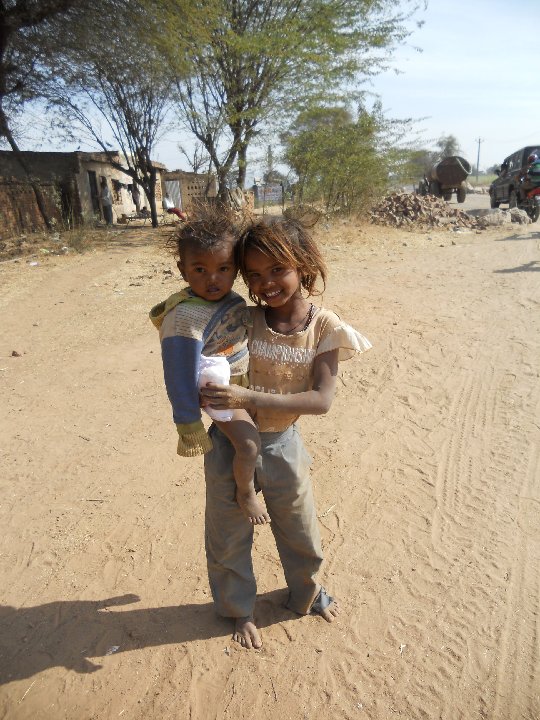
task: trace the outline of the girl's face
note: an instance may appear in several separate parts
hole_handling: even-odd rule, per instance
[[[284,264],[256,249],[251,249],[246,252],[245,261],[246,277],[250,291],[259,299],[270,307],[277,308],[284,306],[292,299],[301,298],[300,287],[300,276],[296,268]]]

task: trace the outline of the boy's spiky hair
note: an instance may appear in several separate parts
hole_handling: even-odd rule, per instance
[[[241,235],[235,249],[236,261],[245,283],[249,286],[246,264],[246,255],[249,250],[255,249],[274,259],[279,263],[295,268],[299,274],[301,287],[307,291],[308,296],[319,295],[325,290],[327,272],[325,262],[317,245],[302,222],[297,219],[266,216],[259,221],[252,223]],[[323,285],[322,290],[317,290],[315,284],[320,275]],[[255,303],[260,304],[260,300],[250,290],[249,295]]]
[[[196,205],[192,213],[192,217],[173,231],[167,241],[167,245],[180,260],[184,260],[186,251],[192,249],[204,251],[210,251],[227,241],[235,242],[244,229],[245,221],[237,216],[231,209],[219,204],[202,203]]]

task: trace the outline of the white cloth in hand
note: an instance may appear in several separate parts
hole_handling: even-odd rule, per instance
[[[230,365],[226,358],[222,356],[208,357],[201,355],[199,366],[199,371],[198,384],[199,388],[205,387],[208,382],[223,385],[228,385],[230,381]],[[223,422],[231,421],[233,416],[233,411],[229,409],[216,409],[209,406],[203,408],[212,419]]]

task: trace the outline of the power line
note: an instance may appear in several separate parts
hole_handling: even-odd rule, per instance
[[[476,171],[476,182],[478,183],[479,168],[480,152],[480,148],[482,141],[483,143],[483,138],[477,138],[476,141],[478,144],[477,160]]]

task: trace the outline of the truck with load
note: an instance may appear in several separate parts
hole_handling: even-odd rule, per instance
[[[419,191],[421,195],[431,194],[448,201],[452,198],[452,193],[456,193],[458,202],[462,203],[465,201],[467,189],[467,178],[471,173],[471,165],[466,159],[460,156],[450,156],[445,158],[433,165],[428,174],[420,184]]]

